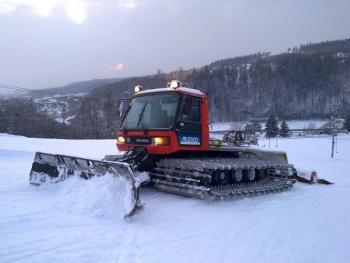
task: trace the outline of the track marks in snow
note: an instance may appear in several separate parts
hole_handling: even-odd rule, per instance
[[[54,251],[59,254],[59,250],[66,247],[71,247],[74,245],[76,245],[87,241],[85,240],[77,240],[73,242],[64,242],[63,244],[59,245],[55,245],[55,246],[44,249],[38,249],[34,251],[36,252],[28,252],[8,260],[6,260],[6,253],[5,256],[5,261],[2,262],[6,263],[10,263],[14,262],[23,261],[29,262],[31,261],[33,257],[44,254],[48,252],[52,252]],[[12,256],[16,255],[13,250],[11,254],[7,256]]]

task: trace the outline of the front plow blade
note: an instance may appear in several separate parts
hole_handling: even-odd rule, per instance
[[[128,191],[128,202],[125,216],[132,216],[135,212],[139,205],[139,189],[134,177],[133,172],[129,164],[121,162],[117,162],[101,161],[77,157],[55,154],[36,152],[30,175],[29,182],[34,185],[40,185],[47,182],[52,183],[56,183],[67,179],[72,176],[78,176],[85,179],[89,179],[94,176],[102,176],[110,174],[122,180],[126,183],[126,187]]]

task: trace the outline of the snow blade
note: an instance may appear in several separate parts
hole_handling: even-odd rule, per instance
[[[111,174],[116,177],[122,178],[128,185],[127,187],[130,193],[127,201],[129,202],[126,217],[134,214],[139,205],[139,192],[138,185],[135,181],[133,172],[129,164],[121,162],[117,162],[101,161],[77,157],[55,154],[36,152],[30,175],[29,182],[34,185],[40,185],[45,182],[56,183],[64,180],[72,176],[78,176],[85,179],[89,179],[94,176],[103,176],[109,174]]]

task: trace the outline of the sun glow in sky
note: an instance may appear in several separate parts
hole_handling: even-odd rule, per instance
[[[118,63],[118,64],[113,65],[113,69],[116,71],[122,71],[124,69],[124,65],[122,63]]]
[[[88,12],[88,8],[93,5],[100,4],[107,1],[99,0],[0,0],[0,14],[7,14],[9,15],[21,9],[25,9],[35,15],[49,17],[54,15],[58,15],[63,12],[64,15],[73,22],[79,24],[83,23],[87,17]],[[116,4],[124,8],[133,9],[137,7],[138,3],[136,0],[116,0],[114,1],[110,1],[112,4]]]

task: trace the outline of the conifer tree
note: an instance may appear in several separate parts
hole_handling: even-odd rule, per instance
[[[344,124],[344,128],[348,131],[350,131],[350,115],[348,115],[346,119]]]
[[[266,133],[266,137],[269,138],[273,138],[277,136],[279,131],[278,122],[275,116],[271,115],[273,116],[270,116],[265,126],[267,127],[265,129]]]
[[[260,123],[258,121],[254,121],[252,122],[247,124],[245,128],[245,132],[248,134],[262,133],[260,132],[262,132],[262,128]]]
[[[289,127],[286,121],[284,119],[281,124],[280,133],[281,136],[284,137],[289,137]]]

